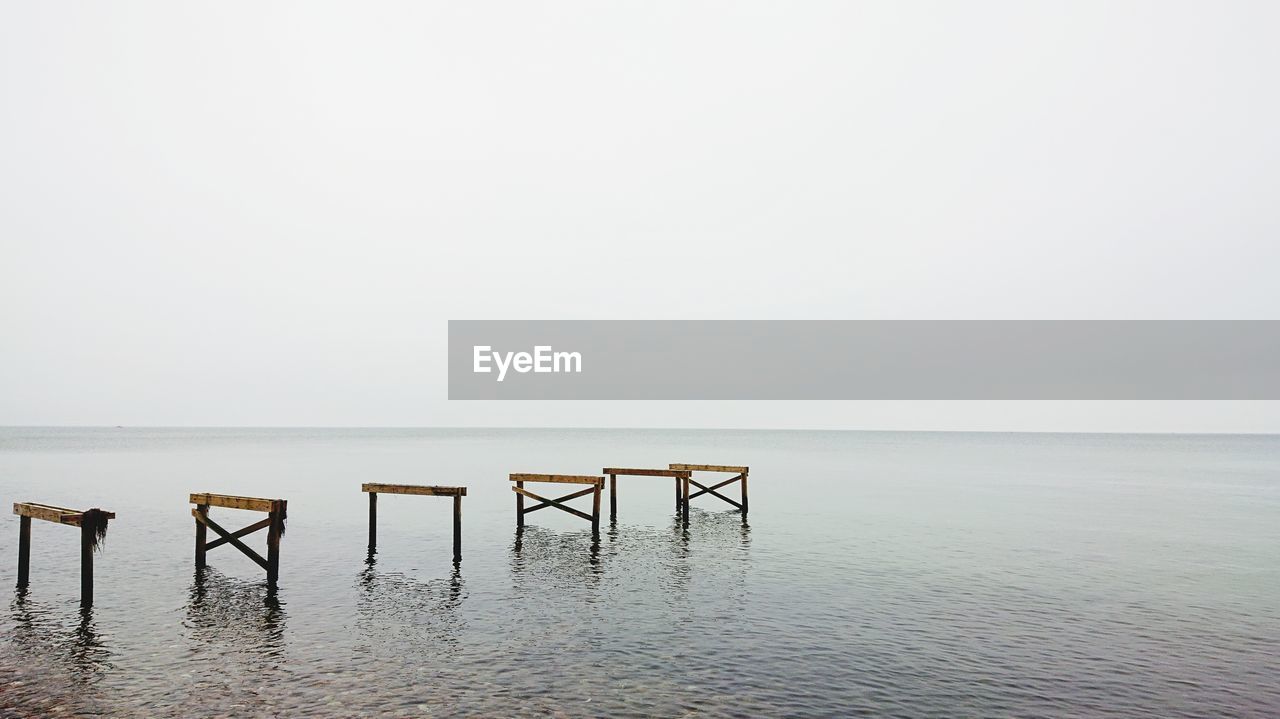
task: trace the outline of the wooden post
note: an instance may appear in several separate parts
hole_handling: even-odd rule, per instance
[[[609,489],[610,495],[610,518],[611,522],[616,522],[617,502],[616,494],[617,480],[617,474],[610,474],[609,477],[610,485]]]
[[[516,492],[516,510],[517,528],[522,528],[524,525],[524,498],[522,494]],[[524,488],[524,481],[517,481],[514,485],[518,488]]]
[[[369,522],[368,545],[368,551],[372,553],[376,552],[376,548],[377,538],[376,534],[377,514],[377,492],[369,492]]]
[[[95,527],[92,523],[81,519],[81,599],[80,606],[89,607],[93,602],[93,556]]]
[[[29,582],[30,548],[31,542],[31,518],[27,516],[20,516],[20,530],[17,587],[24,588],[28,586]]]
[[[741,476],[741,511],[744,517],[747,515],[748,509],[748,491],[747,480],[748,472],[744,470]]]
[[[268,528],[267,545],[268,543],[267,572],[268,587],[273,589],[277,586],[279,567],[279,552],[280,536],[282,529],[282,509],[280,502],[272,502],[272,508],[269,514],[270,523]]]
[[[598,536],[599,530],[599,524],[601,501],[601,496],[603,481],[595,485],[593,496],[592,529],[593,536]]]
[[[455,563],[461,562],[462,525],[462,495],[455,495],[453,498],[453,505],[454,509],[453,514],[453,559]]]
[[[682,481],[678,476],[675,480],[675,510],[677,514],[680,514],[682,510],[681,493],[681,485]]]
[[[204,568],[206,564],[206,526],[196,518],[195,522],[196,528],[195,551],[195,565],[197,570]],[[200,513],[207,516],[208,508],[208,504],[196,504],[196,510]]]
[[[690,496],[690,479],[686,477],[682,479],[682,512],[686,522],[689,518]]]

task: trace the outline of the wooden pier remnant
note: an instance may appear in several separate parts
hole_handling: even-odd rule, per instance
[[[518,528],[524,526],[524,515],[548,507],[554,507],[592,522],[592,534],[599,534],[599,524],[601,493],[605,481],[603,476],[565,475],[514,473],[509,475],[509,479],[516,484],[512,488],[516,495],[516,516]],[[573,484],[591,485],[585,489],[556,498],[549,498],[538,495],[523,488],[526,482]],[[569,506],[564,502],[587,495],[593,495],[593,507],[591,515]],[[524,501],[526,497],[540,503],[525,509]]]
[[[198,570],[206,566],[206,551],[226,544],[233,546],[265,570],[269,588],[276,588],[279,571],[279,550],[280,540],[285,531],[287,500],[236,496],[208,493],[192,493],[189,500],[193,505],[192,514],[196,522],[195,565]],[[208,517],[209,507],[218,507],[263,512],[267,514],[266,518],[233,532],[228,531]],[[268,554],[265,559],[239,539],[264,528],[268,530],[267,539]],[[206,542],[206,528],[212,529],[220,537],[210,542]]]
[[[81,607],[90,607],[93,602],[94,588],[93,555],[100,547],[106,533],[109,520],[115,519],[116,514],[96,508],[85,510],[71,509],[38,503],[14,503],[12,512],[20,518],[20,529],[17,588],[25,588],[29,585],[31,537],[31,519],[38,519],[64,525],[79,527],[81,535]]]
[[[748,491],[747,484],[749,468],[745,466],[735,466],[700,464],[673,463],[668,466],[674,470],[686,470],[691,473],[696,472],[735,473],[733,477],[710,486],[705,485],[691,478],[684,480],[683,488],[683,509],[687,519],[690,500],[704,494],[710,494],[739,509],[744,516],[748,513]],[[734,482],[740,482],[740,501],[735,501],[716,491]],[[690,494],[690,485],[698,487],[699,491]]]
[[[692,471],[681,469],[652,469],[630,468],[613,468],[607,467],[602,469],[603,474],[608,475],[609,481],[610,513],[610,522],[616,522],[617,510],[617,476],[645,476],[674,478],[675,482],[676,511],[680,512],[682,508],[682,487],[683,481],[689,479]]]
[[[369,495],[369,542],[368,549],[370,554],[376,553],[376,542],[377,502],[378,494],[392,494],[434,496],[447,496],[453,498],[453,562],[461,562],[461,531],[462,499],[467,493],[466,487],[454,486],[435,486],[371,483],[364,483],[361,490]]]

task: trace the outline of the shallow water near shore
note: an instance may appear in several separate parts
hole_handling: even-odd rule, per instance
[[[34,522],[31,587],[15,593],[18,518],[0,528],[0,582],[9,594],[0,636],[0,716],[704,716],[713,717],[950,716],[1280,716],[1280,437],[621,430],[74,429],[0,428],[0,499],[117,511],[96,564],[96,606],[79,611],[79,535],[69,528]],[[517,534],[509,471],[595,474],[604,466],[664,467],[671,462],[751,465],[749,521],[713,497],[697,498],[687,527],[675,518],[673,483],[666,478],[620,477],[619,518],[593,541],[586,522],[556,510],[537,511]],[[290,502],[278,592],[268,592],[260,569],[228,546],[212,550],[204,576],[194,573],[190,491],[286,498]],[[379,501],[378,554],[367,556],[367,503],[359,484],[371,482],[465,485],[462,565],[451,561],[450,499],[383,495]],[[262,516],[214,508],[211,514],[231,530]]]

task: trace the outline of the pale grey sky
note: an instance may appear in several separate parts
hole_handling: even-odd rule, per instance
[[[0,424],[597,425],[1280,431],[1277,403],[448,403],[444,398],[447,318],[1278,318],[1280,247],[1280,89],[1280,5],[1270,2],[687,2],[3,3],[0,19]]]

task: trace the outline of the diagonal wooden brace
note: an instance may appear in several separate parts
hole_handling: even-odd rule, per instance
[[[590,521],[595,521],[591,515],[563,504],[565,501],[597,491],[598,487],[593,487],[555,499],[543,497],[520,487],[512,487],[513,491],[520,495],[537,500],[542,503],[530,508],[522,509],[523,513],[528,513],[545,507],[552,506]]]
[[[265,570],[269,570],[269,562],[238,539],[236,535],[229,532],[197,509],[192,509],[192,514],[195,519],[215,532],[222,538],[222,542],[230,544],[239,550]],[[206,544],[206,549],[214,545],[217,541]],[[272,521],[268,519],[268,524]]]
[[[561,497],[555,500],[546,500],[539,504],[524,509],[525,514],[531,512],[547,507],[556,506],[560,508],[565,508],[559,503],[580,497],[590,495],[596,490],[592,487],[567,495]],[[531,493],[526,492],[524,493],[531,497],[536,496]]]
[[[716,491],[715,490],[742,479],[742,475],[739,475],[715,485],[708,487],[692,479],[689,480],[690,484],[700,487],[701,491],[689,494],[689,499],[708,493],[724,501],[741,510],[743,506],[738,502],[730,499]]]
[[[269,516],[268,518],[231,533],[231,536],[237,538],[243,537],[270,526],[272,520]],[[204,545],[206,550],[212,549],[228,543],[226,539],[219,538]]]

